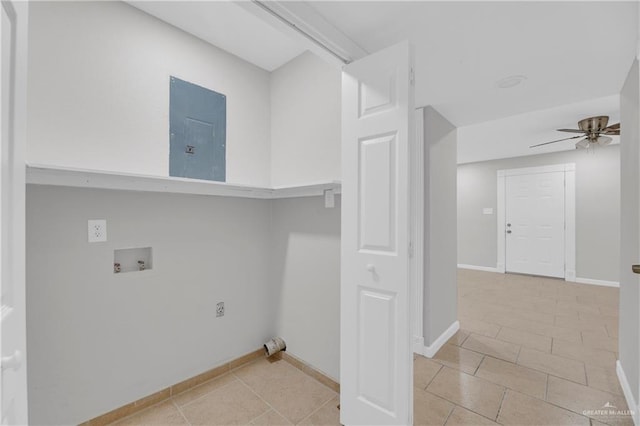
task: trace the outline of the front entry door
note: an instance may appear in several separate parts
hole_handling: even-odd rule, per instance
[[[505,243],[506,249],[506,271],[511,272],[565,278],[565,172],[556,172],[525,174],[506,177]]]
[[[366,57],[345,67],[343,71],[342,198],[341,312],[341,423],[345,425],[406,425],[412,423],[412,358],[411,319],[413,311],[410,301],[409,264],[409,145],[415,133],[412,76],[412,53],[408,43],[402,43]]]

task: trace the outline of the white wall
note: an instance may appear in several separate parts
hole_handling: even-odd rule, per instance
[[[458,263],[495,268],[497,261],[497,170],[569,163],[576,163],[576,277],[617,282],[619,280],[620,208],[620,144],[591,150],[578,150],[458,165]],[[483,215],[484,207],[493,208],[493,215]]]
[[[609,115],[611,124],[618,122],[620,117],[619,106],[619,94],[572,104],[568,104],[555,107],[512,116],[458,128],[458,163],[465,163],[517,157],[561,151],[574,150],[576,140],[571,140],[534,148],[528,148],[533,145],[572,136],[568,133],[557,132],[557,128],[577,128],[577,119],[600,115]],[[614,136],[614,143],[620,138]]]
[[[340,69],[307,52],[271,73],[271,182],[274,187],[322,181],[341,180],[341,73]]]
[[[61,166],[167,176],[169,159],[169,75],[174,76],[225,94],[227,98],[227,182],[265,186],[269,184],[270,94],[269,73],[158,20],[122,2],[35,2],[30,9],[29,106],[28,162]]]
[[[277,307],[277,333],[286,340],[289,353],[303,360],[337,381],[340,375],[340,197],[336,197],[336,208],[325,209],[323,196],[274,200],[272,206],[272,224],[270,251],[270,276],[273,288],[280,295]]]
[[[425,344],[430,345],[457,320],[457,313],[456,214],[456,128],[432,107],[425,107],[424,112],[425,193],[424,204],[424,284],[423,329]]]
[[[640,301],[640,277],[632,273],[630,265],[640,263],[640,197],[638,185],[640,174],[638,167],[640,160],[640,76],[638,60],[635,60],[621,92],[621,111],[622,115],[621,128],[621,192],[622,196],[621,237],[620,288],[619,325],[619,358],[621,366],[630,386],[632,402],[626,394],[630,411],[640,408],[640,395],[640,315],[639,311]],[[640,418],[636,412],[636,419]]]
[[[264,200],[71,188],[29,185],[27,191],[27,317],[30,422],[34,424],[77,424],[184,380],[258,348],[275,334],[275,316],[278,291],[270,286],[268,253],[271,249],[269,229],[269,200]],[[153,270],[113,274],[113,249],[148,246],[153,248]],[[87,219],[107,219],[107,243],[87,243]],[[216,318],[216,302],[225,301],[225,317]]]

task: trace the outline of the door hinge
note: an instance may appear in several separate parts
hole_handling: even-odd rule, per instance
[[[413,86],[415,85],[415,75],[414,68],[411,68],[410,71],[410,85]]]

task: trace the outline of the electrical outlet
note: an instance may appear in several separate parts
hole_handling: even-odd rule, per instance
[[[88,220],[88,242],[92,243],[93,242],[103,242],[107,241],[107,227],[106,220]]]
[[[218,302],[216,308],[216,317],[220,317],[224,316],[225,310],[224,302]]]

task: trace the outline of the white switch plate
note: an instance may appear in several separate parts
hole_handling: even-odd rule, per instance
[[[107,227],[106,220],[88,220],[88,242],[92,243],[93,242],[107,242]]]
[[[493,208],[483,208],[483,214],[486,215],[492,215],[493,213]]]
[[[331,189],[329,189],[324,191],[324,198],[325,208],[334,208],[335,206],[335,191]]]

